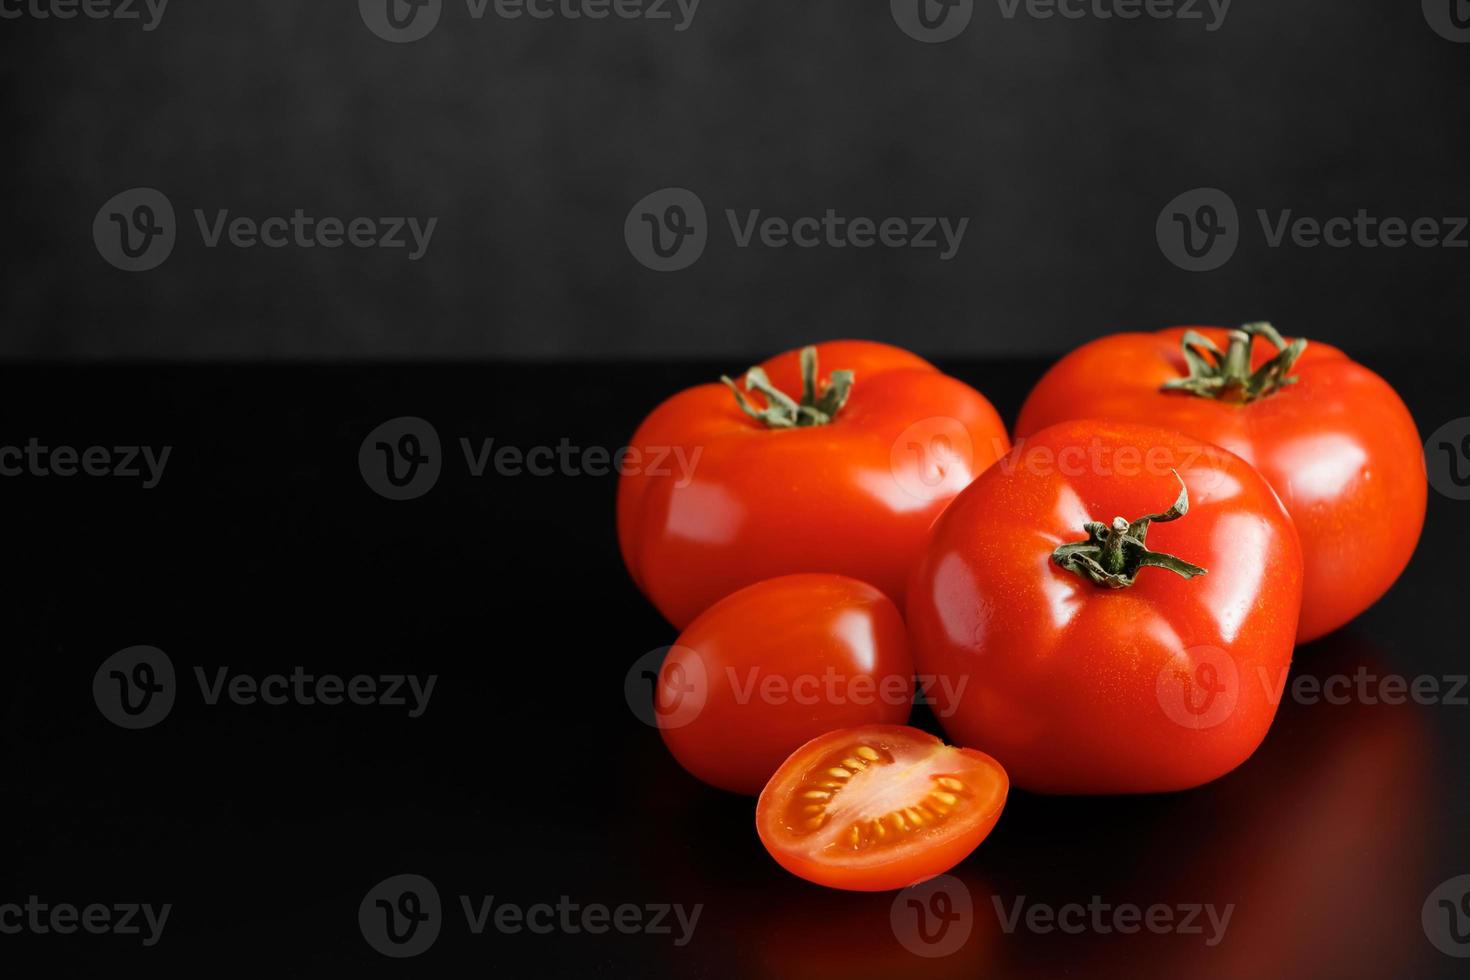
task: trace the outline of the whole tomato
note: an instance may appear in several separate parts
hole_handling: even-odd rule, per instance
[[[1004,426],[991,404],[978,392],[907,351],[872,341],[835,341],[781,354],[748,371],[741,386],[729,379],[690,388],[666,400],[637,428],[621,469],[616,514],[620,549],[636,585],[677,629],[722,597],[759,580],[800,572],[831,572],[869,582],[901,604],[906,577],[933,519],[970,480],[1010,446]],[[833,369],[827,382],[818,376],[818,365]]]
[[[846,577],[827,574],[797,574],[755,583],[715,603],[683,631],[660,668],[654,715],[667,747],[686,770],[710,785],[755,796],[786,758],[804,743],[830,731],[867,724],[903,725],[911,711],[913,667],[903,620],[894,603],[874,587]]]
[[[1274,716],[1292,653],[1302,589],[1302,561],[1296,531],[1269,484],[1245,462],[1224,450],[1173,432],[1119,422],[1077,421],[1042,429],[1014,448],[954,500],[937,522],[908,592],[908,627],[918,673],[934,679],[935,711],[953,742],[993,755],[1021,788],[1048,793],[1122,793],[1179,790],[1207,782],[1237,767],[1261,743]]]
[[[1016,427],[1018,441],[1060,420],[1086,418],[1109,418],[1170,428],[1226,448],[1254,465],[1274,487],[1296,524],[1303,548],[1306,573],[1299,641],[1313,640],[1350,621],[1386,592],[1406,566],[1417,543],[1425,515],[1427,487],[1421,440],[1411,415],[1396,392],[1377,375],[1329,345],[1299,339],[1289,344],[1267,323],[1253,323],[1240,328],[1180,327],[1153,333],[1123,333],[1100,338],[1067,355],[1048,372],[1029,395]]]

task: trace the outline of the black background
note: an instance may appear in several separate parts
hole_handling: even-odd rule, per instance
[[[856,335],[899,342],[936,357],[1059,352],[1108,328],[1273,319],[1284,331],[1328,338],[1358,353],[1430,341],[1462,351],[1467,250],[1267,247],[1255,209],[1312,216],[1444,217],[1470,214],[1465,109],[1470,49],[1434,34],[1416,0],[1235,0],[1217,31],[1204,20],[1005,19],[994,0],[981,0],[965,33],[939,46],[911,41],[879,0],[703,0],[687,31],[667,21],[472,20],[462,0],[448,0],[431,35],[399,46],[372,35],[352,2],[172,3],[154,31],[111,21],[0,20],[6,140],[0,353],[29,357],[747,357],[817,339]],[[722,216],[725,207],[793,218],[834,208],[846,216],[968,216],[971,224],[957,258],[941,263],[933,250],[736,248]],[[439,216],[428,254],[411,264],[402,250],[205,249],[190,211],[237,215]],[[90,236],[92,217],[113,194],[138,185],[162,190],[178,211],[182,239],[162,268],[132,276],[101,262]],[[699,193],[715,226],[704,258],[680,273],[655,273],[634,262],[622,239],[624,216],[642,196],[669,185]],[[1200,186],[1223,188],[1238,205],[1246,235],[1233,259],[1213,273],[1186,273],[1167,262],[1154,240],[1155,217],[1175,195]]]
[[[1418,917],[1431,888],[1470,869],[1467,706],[1285,703],[1264,747],[1240,770],[1196,792],[1135,798],[1051,799],[1015,792],[994,835],[955,872],[975,898],[975,936],[955,957],[920,961],[893,939],[888,896],[843,895],[804,884],[776,868],[754,837],[751,802],[710,790],[683,773],[623,700],[626,671],[674,635],[627,579],[616,552],[611,477],[469,477],[456,440],[617,448],[664,395],[811,339],[862,335],[908,345],[986,392],[1009,420],[1051,355],[1112,328],[1257,318],[1348,348],[1400,387],[1425,433],[1463,414],[1465,250],[1266,247],[1253,210],[1415,217],[1470,214],[1464,99],[1470,52],[1430,31],[1417,2],[1237,1],[1216,33],[1199,22],[1006,19],[982,2],[964,35],[935,47],[906,38],[882,3],[704,0],[688,32],[662,22],[472,21],[452,2],[429,38],[395,46],[370,34],[353,3],[173,3],[154,33],[123,22],[0,20],[5,185],[0,194],[0,444],[174,446],[156,490],[115,479],[2,479],[6,669],[0,730],[0,901],[174,903],[158,947],[115,936],[0,936],[0,961],[15,974],[95,975],[99,969],[289,976],[482,970],[579,976],[1456,977],[1462,964],[1430,946]],[[1297,675],[1461,675],[1465,506],[1432,493],[1424,540],[1404,579],[1359,621],[1297,652]],[[736,249],[722,223],[726,206],[778,215],[968,215],[972,225],[954,262],[924,252]],[[438,215],[430,253],[205,249],[191,229],[192,207],[242,214]],[[422,719],[392,708],[203,705],[193,667],[255,672],[436,673],[440,682]],[[467,935],[456,911],[461,893],[513,902],[704,903],[695,938]],[[1196,936],[1003,934],[990,900],[1236,904],[1219,948]],[[369,950],[355,922],[360,899],[380,879],[409,871],[434,880],[452,916],[432,951],[399,964]],[[116,729],[91,702],[92,673],[115,650],[144,642],[165,649],[188,682],[171,716],[146,732]],[[665,185],[695,189],[719,223],[697,265],[662,275],[634,262],[621,233],[632,203]],[[131,186],[159,187],[184,217],[179,247],[160,269],[128,275],[101,260],[90,233],[101,203]],[[1160,254],[1153,223],[1167,200],[1199,185],[1227,189],[1247,221],[1246,239],[1223,269],[1191,275]],[[445,475],[425,498],[393,504],[363,484],[356,452],[370,428],[405,414],[430,419],[446,444]]]
[[[328,971],[439,975],[471,969],[560,976],[1455,977],[1464,965],[1434,950],[1419,923],[1422,903],[1439,882],[1470,871],[1467,706],[1285,700],[1264,746],[1236,772],[1193,792],[1128,798],[1045,798],[1014,790],[996,831],[954,872],[974,899],[974,934],[960,953],[930,962],[905,952],[888,923],[893,896],[834,893],[792,878],[766,856],[753,830],[753,801],[707,788],[683,772],[624,700],[624,679],[638,658],[675,637],[627,579],[615,546],[612,478],[469,476],[456,441],[618,447],[659,393],[708,378],[717,365],[596,367],[254,368],[43,368],[20,373],[0,394],[0,418],[49,445],[171,444],[173,456],[155,490],[117,479],[5,479],[9,661],[0,767],[6,775],[4,900],[174,903],[161,942],[145,951],[134,936],[0,936],[0,955],[15,963],[40,955],[55,974],[98,968],[316,977]],[[1296,652],[1294,676],[1464,677],[1462,558],[1470,544],[1463,504],[1432,492],[1424,537],[1408,572],[1382,601],[1349,626]],[[437,673],[438,687],[420,719],[390,707],[205,705],[192,670],[287,674],[298,664],[315,673]],[[704,903],[692,942],[678,949],[667,936],[469,935],[455,897],[490,895],[509,903]],[[1004,934],[991,902],[1082,903],[1096,895],[1111,903],[1236,905],[1224,942],[1208,949],[1199,935]],[[408,872],[431,879],[450,916],[435,946],[413,961],[382,959],[358,933],[357,904],[380,879]],[[178,703],[157,727],[127,732],[104,720],[91,699],[92,676],[106,656],[135,643],[161,647],[181,674]],[[385,501],[365,485],[356,458],[364,435],[387,418],[410,414],[433,422],[447,449],[439,483],[416,501]],[[1406,392],[1423,428],[1460,410],[1447,368],[1389,360],[1378,366]],[[948,365],[992,396],[1009,421],[1042,361]]]

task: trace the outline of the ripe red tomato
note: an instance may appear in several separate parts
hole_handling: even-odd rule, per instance
[[[1381,378],[1328,345],[1299,340],[1288,346],[1269,324],[1249,324],[1237,331],[1208,327],[1174,328],[1154,333],[1125,333],[1100,338],[1067,355],[1045,375],[1026,400],[1016,427],[1018,440],[1065,419],[1108,418],[1170,428],[1224,447],[1254,465],[1274,487],[1298,527],[1307,571],[1298,640],[1305,642],[1328,633],[1355,617],[1387,591],[1408,563],[1423,527],[1427,488],[1421,440],[1412,417],[1395,391]],[[1273,343],[1251,345],[1258,335]]]
[[[913,667],[902,617],[893,602],[873,586],[839,575],[798,574],[763,581],[740,590],[711,606],[685,629],[660,668],[654,714],[665,743],[682,766],[704,782],[733,792],[755,795],[792,751],[825,731],[870,723],[903,724],[911,712]]]
[[[836,341],[778,355],[747,374],[743,392],[733,382],[698,385],[669,398],[644,421],[633,437],[619,483],[617,508],[620,551],[637,586],[678,629],[715,601],[752,582],[796,572],[833,572],[871,583],[901,604],[905,579],[932,520],[969,481],[1010,446],[1001,419],[983,395],[912,354],[888,345],[862,341]],[[832,370],[830,385],[817,382],[817,364]]]
[[[930,734],[904,726],[875,725],[830,732],[802,745],[780,767],[761,794],[757,808],[757,831],[768,852],[788,871],[817,884],[862,892],[903,888],[945,872],[967,857],[995,827],[1009,788],[1006,772],[995,760],[978,751],[948,746]]]
[[[908,625],[918,673],[936,676],[935,709],[951,740],[995,755],[1019,787],[1047,793],[1128,793],[1184,789],[1217,778],[1244,761],[1265,738],[1291,658],[1302,588],[1302,559],[1295,529],[1269,484],[1244,461],[1224,451],[1173,432],[1118,422],[1081,421],[1060,424],[1035,433],[971,484],[940,517],[909,588]]]

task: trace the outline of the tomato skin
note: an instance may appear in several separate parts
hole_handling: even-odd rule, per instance
[[[1305,643],[1342,626],[1382,597],[1406,567],[1422,530],[1428,496],[1421,438],[1411,415],[1398,394],[1382,378],[1327,344],[1309,342],[1293,373],[1299,381],[1253,402],[1241,404],[1159,390],[1163,383],[1188,374],[1179,346],[1186,329],[1205,335],[1223,349],[1228,345],[1226,329],[1199,326],[1106,336],[1073,351],[1051,368],[1029,395],[1015,428],[1018,441],[1061,420],[1084,418],[1108,418],[1170,428],[1229,449],[1255,466],[1274,487],[1297,525],[1304,552],[1306,579],[1298,640]],[[1276,352],[1268,344],[1256,343],[1252,365],[1257,368]]]
[[[651,413],[629,441],[641,460],[664,460],[657,473],[624,469],[618,487],[617,522],[623,560],[638,587],[676,628],[682,629],[713,602],[752,582],[797,572],[832,572],[872,583],[901,605],[907,573],[935,516],[981,470],[1010,447],[1000,416],[980,393],[900,348],[866,341],[836,341],[816,345],[822,377],[837,369],[852,369],[856,376],[851,398],[830,425],[770,430],[741,412],[728,388],[715,382],[675,394]],[[793,395],[801,390],[797,351],[789,351],[762,364],[774,385]],[[932,453],[924,446],[936,436],[970,445],[969,459]],[[687,474],[674,461],[691,460]]]
[[[1173,432],[1117,422],[1078,421],[1037,431],[968,487],[940,517],[909,589],[908,624],[918,673],[937,676],[935,712],[953,741],[994,755],[1020,787],[1043,793],[1138,793],[1184,789],[1215,779],[1242,763],[1261,742],[1271,724],[1290,663],[1302,589],[1302,556],[1294,526],[1266,481],[1239,457]],[[1083,523],[1158,514],[1180,493],[1172,467],[1188,489],[1189,512],[1179,520],[1151,525],[1146,546],[1206,568],[1208,573],[1188,580],[1162,568],[1142,568],[1130,588],[1108,589],[1057,566],[1050,557],[1057,545],[1085,539]]]
[[[858,891],[884,891],[904,888],[948,871],[973,852],[997,823],[1010,786],[1005,770],[992,758],[972,749],[947,746],[927,732],[904,726],[871,725],[826,733],[799,747],[781,766],[760,795],[756,817],[757,832],[769,853],[784,869],[811,882],[833,888]],[[785,815],[824,757],[830,762],[857,744],[876,746],[900,760],[899,768],[909,765],[926,766],[924,775],[933,779],[941,775],[962,780],[967,788],[965,804],[950,821],[921,830],[887,848],[877,848],[867,857],[836,844],[817,849],[792,832]],[[863,792],[856,784],[846,792]],[[922,797],[906,800],[916,804]]]
[[[911,713],[913,668],[905,627],[897,607],[878,589],[850,578],[828,574],[796,574],[755,583],[715,603],[684,630],[661,667],[655,707],[659,731],[676,760],[692,775],[723,790],[755,796],[794,748],[827,731],[870,723],[903,724]]]

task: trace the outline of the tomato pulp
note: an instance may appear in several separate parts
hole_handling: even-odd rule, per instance
[[[903,888],[942,873],[966,858],[992,830],[1004,805],[1009,785],[1005,771],[993,758],[974,750],[948,746],[930,734],[909,727],[876,725],[831,732],[806,743],[785,761],[762,792],[757,808],[757,830],[768,852],[788,871],[814,883],[847,890],[876,891]]]

